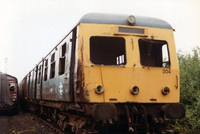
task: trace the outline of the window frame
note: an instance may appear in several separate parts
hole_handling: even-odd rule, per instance
[[[140,38],[139,40],[138,38],[138,45],[139,55],[140,61],[140,65],[144,67],[159,68],[171,68],[171,62],[169,48],[169,42],[168,44],[167,40],[163,40],[149,39]],[[169,66],[168,67],[158,66],[143,65],[142,62],[141,53],[140,46],[140,42],[139,41],[141,40],[145,41],[149,41],[153,40],[151,41],[165,42],[165,44],[162,45],[161,50],[163,53],[162,48],[166,43],[167,46],[167,52],[169,61],[167,62],[169,62]],[[162,66],[164,62],[163,61],[163,56],[162,59]]]

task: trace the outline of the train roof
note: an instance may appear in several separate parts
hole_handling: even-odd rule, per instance
[[[127,22],[127,18],[131,15],[125,15],[107,14],[94,13],[90,13],[85,15],[80,19],[80,23],[91,23],[102,24],[106,24],[123,25],[128,25]],[[134,24],[131,26],[136,26],[153,27],[158,28],[173,29],[171,25],[165,21],[160,19],[148,17],[136,16],[134,16],[136,20]]]
[[[6,74],[5,75],[13,78],[16,79],[17,82],[17,78],[13,76],[6,73],[0,72],[0,75]]]

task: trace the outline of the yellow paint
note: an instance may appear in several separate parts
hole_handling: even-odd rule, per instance
[[[180,91],[179,86],[179,70],[173,35],[173,30],[169,29],[154,28],[146,27],[135,27],[138,28],[144,28],[146,37],[141,35],[125,34],[116,34],[116,27],[119,25],[97,24],[85,24],[81,23],[79,26],[79,60],[83,62],[84,78],[84,90],[88,91],[89,97],[88,95],[89,102],[103,102],[122,103],[126,102],[147,103],[162,103],[179,102],[179,95]],[[124,66],[103,66],[93,65],[90,61],[90,36],[106,36],[123,37],[126,41],[126,56],[127,64]],[[168,45],[171,64],[170,70],[172,74],[163,74],[163,68],[154,67],[146,68],[148,67],[143,68],[140,62],[140,56],[138,40],[142,38],[150,39],[153,38],[156,40],[163,40],[167,41]],[[138,95],[131,94],[130,89],[134,86],[138,86],[140,91]],[[104,93],[100,94],[95,93],[95,89],[98,85],[102,85],[104,89]],[[161,91],[166,86],[170,88],[170,93],[167,95],[163,95]],[[176,78],[176,77],[178,77],[178,83]],[[178,88],[175,87],[178,86]],[[118,101],[112,101],[117,100]]]

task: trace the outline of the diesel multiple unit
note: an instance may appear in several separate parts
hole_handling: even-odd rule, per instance
[[[77,133],[86,132],[103,131],[107,129],[121,130],[134,133],[151,133],[155,132],[160,133],[165,131],[165,118],[174,119],[179,119],[185,116],[185,109],[183,105],[179,103],[180,86],[179,85],[179,69],[175,47],[173,29],[168,23],[162,20],[153,18],[129,15],[117,15],[90,13],[82,17],[77,25],[29,72],[20,83],[20,94],[26,105],[31,111],[55,123],[65,131],[69,131]]]

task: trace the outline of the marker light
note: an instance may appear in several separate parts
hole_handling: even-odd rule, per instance
[[[170,89],[168,87],[164,87],[162,90],[162,94],[164,95],[168,95],[170,93]]]
[[[131,89],[131,93],[134,95],[137,95],[139,92],[139,88],[136,86],[135,86]]]
[[[95,92],[98,94],[102,94],[104,91],[103,87],[100,85],[99,86],[98,85],[96,89],[95,87]]]
[[[129,15],[131,16],[128,16],[127,20],[128,24],[133,25],[135,23],[136,19],[133,15]]]

